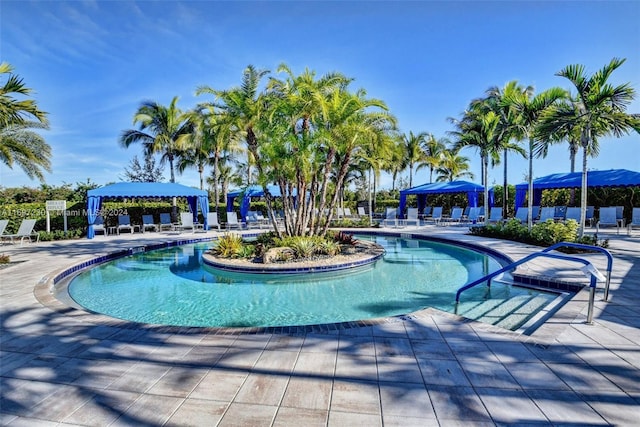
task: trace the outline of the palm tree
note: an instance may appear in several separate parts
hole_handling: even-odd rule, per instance
[[[40,110],[34,100],[28,99],[17,100],[14,95],[27,96],[31,94],[32,90],[24,85],[22,79],[12,73],[13,69],[8,63],[0,63],[0,75],[8,74],[8,78],[0,88],[0,160],[10,168],[15,164],[21,167],[30,179],[37,178],[41,181],[44,181],[43,170],[51,172],[51,148],[40,135],[31,129],[48,129],[47,113]]]
[[[212,94],[221,102],[218,106],[223,112],[228,123],[234,128],[247,143],[248,154],[252,155],[254,161],[260,169],[259,144],[258,137],[256,133],[258,124],[263,117],[265,110],[263,99],[258,93],[259,84],[261,80],[270,71],[257,69],[252,65],[248,65],[243,72],[243,77],[241,86],[226,90],[216,90],[208,86],[202,86],[197,89],[196,94]],[[216,106],[213,102],[211,106]],[[251,164],[248,160],[247,165]]]
[[[400,138],[401,143],[404,150],[405,162],[409,169],[409,187],[413,187],[413,172],[415,164],[421,165],[425,160],[425,154],[422,147],[426,144],[427,132],[422,132],[416,135],[410,130],[409,135],[403,133]]]
[[[459,155],[458,151],[454,150],[447,150],[443,152],[443,158],[440,166],[436,169],[437,175],[436,182],[451,182],[460,178],[469,177],[470,179],[474,179],[474,174],[470,171],[469,158],[464,156]]]
[[[541,144],[534,137],[536,127],[542,114],[555,103],[560,100],[565,99],[568,95],[566,91],[558,87],[554,87],[533,96],[533,89],[522,92],[514,92],[506,93],[503,99],[503,104],[506,108],[513,109],[517,115],[512,125],[515,130],[515,135],[520,139],[524,139],[528,140],[528,158],[529,162],[528,177],[529,190],[528,205],[528,227],[530,231],[532,227],[533,199],[533,158],[537,148]]]
[[[429,175],[429,183],[433,183],[433,171],[440,167],[447,146],[451,142],[446,138],[436,139],[433,134],[428,134],[422,148],[425,154],[425,163],[419,166],[418,170],[424,166],[429,167],[430,174]]]
[[[36,122],[24,122],[19,124],[14,124],[0,127],[0,160],[10,168],[15,164],[21,167],[30,179],[36,178],[44,183],[43,169],[51,173],[51,148],[39,134],[29,129],[37,128],[48,129],[46,125]]]
[[[194,125],[188,114],[182,112],[177,106],[178,97],[174,97],[168,107],[163,106],[153,101],[146,101],[141,104],[134,116],[133,125],[139,123],[139,129],[132,129],[123,131],[120,138],[120,142],[125,148],[134,143],[142,143],[145,156],[152,156],[156,154],[161,154],[160,164],[169,163],[170,171],[170,182],[175,184],[175,172],[174,163],[177,157],[186,146],[188,139],[194,130]]]
[[[633,129],[640,134],[640,116],[625,113],[627,105],[635,98],[635,92],[629,83],[614,86],[607,82],[612,73],[624,63],[625,59],[614,58],[601,69],[590,76],[586,75],[585,66],[578,64],[570,65],[559,71],[556,75],[566,78],[574,85],[577,91],[576,102],[564,102],[554,106],[542,115],[537,131],[538,136],[543,140],[551,140],[554,135],[565,134],[571,134],[573,128],[580,130],[580,143],[583,152],[582,167],[580,227],[579,236],[583,237],[586,213],[587,199],[587,157],[598,138],[611,135],[618,137],[630,133]]]

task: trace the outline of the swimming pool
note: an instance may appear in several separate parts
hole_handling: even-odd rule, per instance
[[[501,267],[497,260],[485,254],[461,247],[427,240],[378,235],[370,236],[362,235],[357,238],[373,240],[385,248],[386,255],[374,264],[336,273],[318,273],[302,275],[270,275],[227,272],[204,266],[200,256],[214,243],[198,243],[140,253],[101,264],[79,274],[68,285],[68,293],[74,301],[88,310],[121,319],[144,323],[183,326],[239,327],[268,327],[329,324],[378,318],[409,313],[428,307],[453,312],[455,293],[459,287]],[[551,301],[556,295],[494,282],[489,294],[486,287],[480,286],[467,291],[457,313],[464,316],[478,310],[479,302],[494,301],[496,305],[506,299],[535,297]],[[481,319],[485,312],[471,317]],[[524,321],[533,313],[527,312]]]

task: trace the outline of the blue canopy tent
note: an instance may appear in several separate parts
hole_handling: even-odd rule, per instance
[[[631,171],[623,169],[611,169],[613,170],[591,171],[587,171],[587,187],[621,187],[640,186],[640,172]],[[542,191],[546,189],[567,188],[580,188],[582,183],[582,172],[574,172],[572,173],[563,173],[553,174],[538,178],[533,181],[533,205],[540,205]],[[516,184],[515,209],[524,205],[528,189],[528,183]]]
[[[403,215],[406,205],[406,197],[409,195],[417,195],[418,207],[418,212],[422,213],[426,205],[427,195],[432,194],[461,193],[467,193],[469,206],[474,207],[478,206],[479,197],[484,191],[484,187],[478,184],[461,180],[449,182],[441,182],[425,184],[400,191],[400,202],[399,209],[400,215]],[[493,205],[493,192],[491,189],[490,194],[490,205]]]
[[[234,199],[240,196],[243,196],[240,206],[240,214],[243,221],[246,221],[246,216],[249,210],[252,197],[260,197],[264,196],[264,190],[262,186],[256,185],[252,185],[244,189],[235,190],[227,194],[227,212],[232,212]],[[267,189],[272,196],[277,197],[281,197],[281,192],[279,186],[275,185],[268,185]],[[294,197],[296,196],[296,192],[294,188]]]
[[[87,206],[88,216],[88,231],[87,236],[90,240],[95,236],[94,227],[95,222],[102,205],[102,200],[106,198],[162,198],[185,197],[189,205],[195,221],[197,218],[198,206],[204,217],[204,222],[205,230],[207,227],[207,214],[209,210],[208,193],[205,191],[174,183],[152,183],[122,182],[87,191],[88,199]]]

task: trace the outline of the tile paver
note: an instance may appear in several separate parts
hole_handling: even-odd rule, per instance
[[[181,328],[145,327],[62,307],[37,285],[54,271],[110,250],[181,237],[149,234],[18,246],[4,245],[0,250],[21,263],[0,270],[0,392],[0,424],[5,425],[117,425],[322,426],[553,425],[636,425],[640,408],[640,306],[637,291],[640,287],[640,240],[636,233],[632,237],[608,235],[615,260],[609,302],[602,301],[602,290],[597,290],[594,325],[586,325],[585,293],[566,305],[529,337],[468,321],[432,309],[373,325],[308,333],[282,331],[244,334],[240,331]],[[429,227],[401,231],[434,234],[489,246],[517,259],[536,249],[525,245],[466,236],[462,227]],[[534,275],[537,268],[562,269],[539,263],[529,268]],[[603,260],[587,255],[597,267],[603,268]]]

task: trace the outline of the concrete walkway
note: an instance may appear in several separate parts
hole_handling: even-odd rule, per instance
[[[0,370],[0,425],[71,425],[94,426],[126,425],[293,426],[605,425],[639,425],[640,406],[640,236],[607,235],[615,258],[609,303],[602,301],[602,289],[597,292],[594,325],[585,324],[587,305],[581,294],[529,337],[429,309],[399,319],[390,318],[371,326],[315,333],[228,333],[224,330],[189,328],[155,328],[121,322],[101,321],[76,309],[55,309],[57,302],[42,304],[33,291],[55,271],[108,252],[154,241],[190,237],[147,234],[0,247],[16,263],[0,270],[1,353]],[[518,259],[539,248],[465,235],[462,227],[429,227],[396,230],[423,233],[479,243]],[[526,267],[531,274],[545,275],[565,272],[558,263],[545,260]],[[602,257],[588,255],[600,269],[604,266]]]

